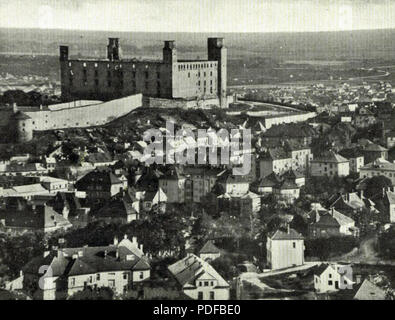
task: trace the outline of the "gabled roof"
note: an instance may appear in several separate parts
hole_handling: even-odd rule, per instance
[[[339,222],[331,215],[328,213],[321,216],[320,217],[318,221],[313,224],[314,226],[327,227],[335,227],[339,228],[340,226]]]
[[[383,147],[380,145],[372,143],[373,144],[369,144],[362,150],[366,151],[371,152],[377,152],[388,151],[388,149]]]
[[[211,265],[207,262],[193,254],[189,254],[189,255],[173,264],[167,267],[169,271],[181,286],[188,284],[195,287],[195,282],[202,274],[206,273],[218,281],[216,288],[217,287],[225,288],[229,288],[229,284],[225,281]]]
[[[272,240],[304,240],[304,237],[293,229],[291,228],[290,227],[289,232],[278,229],[277,231],[272,232],[272,234],[268,237]]]
[[[93,274],[99,272],[138,270],[150,270],[148,260],[143,254],[141,250],[136,247],[138,246],[127,239],[124,239],[117,244],[106,246],[74,248],[64,248],[50,254],[45,257],[42,256],[34,258],[22,269],[27,272],[36,274],[39,267],[44,264],[52,266],[53,276],[72,276],[86,274]]]
[[[261,187],[273,187],[282,181],[281,180],[275,173],[276,172],[272,172],[272,173],[265,177],[259,180],[259,182],[258,186]]]
[[[200,250],[199,252],[200,254],[205,253],[220,253],[220,250],[214,245],[213,241],[209,240],[208,240]]]
[[[326,162],[339,163],[348,162],[348,160],[333,151],[328,151],[313,159],[312,162]]]
[[[359,300],[385,300],[386,298],[386,294],[385,290],[382,289],[367,279],[366,278],[357,292],[354,297],[354,299]]]

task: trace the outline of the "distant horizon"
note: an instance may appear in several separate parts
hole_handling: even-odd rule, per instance
[[[217,33],[276,33],[349,31],[366,30],[382,30],[395,28],[395,0],[198,0],[59,0],[0,0],[0,27],[9,28],[21,28],[121,32],[181,32],[194,33],[198,32]]]
[[[191,31],[142,31],[108,30],[96,29],[98,30],[84,29],[75,29],[53,28],[25,27],[1,27],[0,25],[0,29],[23,30],[51,31],[67,31],[74,32],[72,31],[93,32],[99,32],[122,33],[179,33],[204,34],[210,34],[208,33],[217,34],[255,34],[274,34],[297,33],[315,33],[313,34],[322,33],[350,33],[355,32],[374,31],[378,31],[395,30],[395,27],[384,28],[366,29],[340,30],[330,30],[308,31],[263,31],[259,32],[255,31],[229,31],[225,32],[219,31],[218,32],[212,31],[197,31],[199,32]]]

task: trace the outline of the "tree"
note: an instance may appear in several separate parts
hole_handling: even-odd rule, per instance
[[[368,199],[369,198],[375,195],[382,193],[384,188],[392,187],[392,183],[390,179],[385,177],[386,176],[375,176],[371,178],[370,177],[366,184],[365,195]]]

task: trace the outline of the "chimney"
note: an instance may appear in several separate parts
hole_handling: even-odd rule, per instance
[[[115,255],[118,260],[119,257],[119,251],[117,248],[116,251]]]
[[[124,239],[128,239],[128,237],[125,233],[124,238]]]
[[[46,250],[48,251],[44,251],[43,256],[44,258],[48,256],[50,253],[50,251]]]
[[[384,187],[383,186],[382,192],[382,196],[385,197],[386,192],[386,188]]]
[[[334,213],[334,207],[331,207],[331,214],[333,217]]]
[[[118,245],[119,241],[118,243],[118,237],[116,236],[114,236],[114,240],[113,243],[115,246]]]
[[[288,222],[287,227],[287,234],[290,234],[290,225]]]
[[[137,237],[133,236],[135,237],[132,237],[132,243],[137,245]]]
[[[107,256],[108,251],[106,250],[104,250],[104,258],[108,257]]]
[[[143,244],[139,244],[141,245],[139,246],[141,251],[143,252]]]

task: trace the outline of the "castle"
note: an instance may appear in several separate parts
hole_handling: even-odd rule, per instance
[[[223,38],[208,38],[208,60],[178,60],[175,41],[164,41],[163,60],[149,60],[123,59],[119,42],[119,38],[109,38],[106,59],[70,59],[68,46],[60,46],[61,87],[63,100],[68,101],[79,99],[90,99],[109,100],[140,93],[151,101],[157,101],[166,102],[170,105],[182,101],[194,101],[207,100],[223,108],[228,106],[228,99],[226,95],[227,69],[227,52]]]

